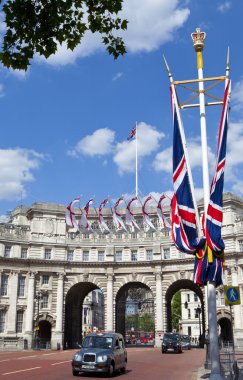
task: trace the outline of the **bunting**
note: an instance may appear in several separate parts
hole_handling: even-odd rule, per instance
[[[132,203],[138,200],[137,196],[135,197],[133,197],[129,202],[126,208],[126,218],[125,223],[130,226],[132,227],[136,227],[139,231],[140,229],[139,227],[135,220],[134,215],[131,210]]]
[[[75,204],[80,202],[80,197],[78,198],[76,198],[72,201],[70,203],[66,208],[66,215],[65,220],[66,218],[66,223],[69,227],[76,228],[78,231],[78,225],[77,223],[75,214],[73,210]]]
[[[157,207],[157,214],[162,225],[162,229],[167,228],[171,228],[171,224],[170,223],[165,216],[163,212],[162,205],[163,200],[167,199],[166,198],[165,194],[162,194],[158,202]]]
[[[103,209],[108,202],[109,200],[109,198],[107,198],[103,200],[100,205],[98,211],[98,216],[101,227],[107,232],[110,232],[110,230],[104,219],[102,212]]]
[[[127,230],[125,225],[122,219],[122,217],[118,209],[120,205],[120,203],[124,202],[124,197],[120,197],[115,204],[114,208],[113,219],[114,226],[119,230],[123,229],[124,230],[126,231]]]
[[[150,218],[148,212],[147,214],[146,207],[147,203],[151,201],[153,199],[151,195],[147,197],[144,202],[142,206],[143,220],[144,224],[146,224],[154,230],[156,230],[156,229],[153,224]]]
[[[83,228],[87,230],[92,230],[91,224],[88,220],[88,215],[90,206],[94,201],[94,200],[92,197],[87,203],[85,206],[82,214],[78,224],[81,230]]]

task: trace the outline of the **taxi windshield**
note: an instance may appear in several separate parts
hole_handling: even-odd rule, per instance
[[[85,348],[90,348],[90,347],[94,348],[109,349],[112,347],[113,339],[112,337],[91,336],[90,336],[87,336],[84,340],[82,345],[84,349]]]

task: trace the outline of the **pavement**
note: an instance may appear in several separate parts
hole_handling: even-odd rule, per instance
[[[210,377],[211,371],[207,369],[206,369],[203,367],[202,367],[198,369],[195,379],[196,380],[209,379]],[[194,380],[194,378],[192,379]]]

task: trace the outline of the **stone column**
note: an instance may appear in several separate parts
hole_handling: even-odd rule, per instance
[[[34,309],[34,300],[35,280],[35,273],[31,272],[29,272],[28,275],[28,280],[27,299],[27,305],[25,321],[25,333],[31,335],[32,337],[33,331]]]
[[[156,298],[155,305],[156,317],[155,324],[156,322],[155,329],[155,346],[157,347],[161,347],[161,340],[163,328],[163,310],[162,291],[162,280],[161,271],[157,271],[155,274],[156,284]]]
[[[234,317],[234,326],[235,330],[240,330],[241,328],[241,319],[242,321],[241,312],[241,305],[235,305],[231,307]],[[238,266],[236,265],[231,268],[232,284],[232,286],[238,286]]]
[[[108,273],[107,276],[107,297],[106,316],[106,323],[105,330],[108,331],[114,331],[114,327],[113,306],[113,273]]]
[[[56,312],[56,326],[55,331],[52,338],[51,347],[55,349],[60,349],[64,347],[62,347],[63,339],[63,304],[64,284],[64,273],[58,273],[57,287],[57,291]]]
[[[16,310],[17,300],[18,280],[18,273],[14,271],[10,273],[9,284],[8,288],[9,296],[9,302],[10,304],[8,310],[8,329],[7,333],[10,334],[15,334],[16,332]]]

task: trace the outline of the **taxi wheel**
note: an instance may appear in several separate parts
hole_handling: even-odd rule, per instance
[[[79,372],[74,370],[72,372],[73,376],[78,376]]]
[[[108,370],[108,377],[112,377],[114,372],[114,367],[111,363]]]
[[[125,373],[126,371],[126,363],[125,366],[121,368],[120,372],[121,370],[121,373]]]

